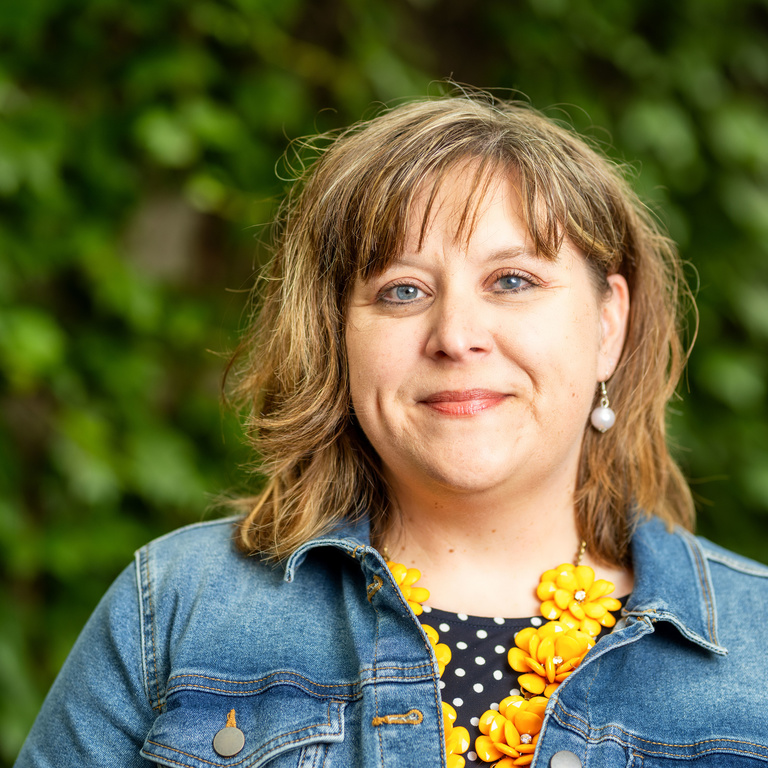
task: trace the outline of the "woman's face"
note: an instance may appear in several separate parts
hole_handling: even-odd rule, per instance
[[[533,492],[542,483],[561,482],[573,493],[582,442],[598,383],[611,375],[622,348],[628,310],[628,289],[622,276],[609,276],[610,292],[603,296],[582,254],[566,240],[554,261],[536,256],[521,216],[516,189],[510,181],[499,177],[482,200],[471,237],[456,238],[457,223],[469,191],[466,180],[472,172],[448,175],[438,194],[421,249],[417,244],[424,203],[415,205],[403,253],[384,273],[355,284],[348,313],[346,335],[352,404],[359,423],[383,462],[384,472],[396,495],[431,487],[465,493],[498,490],[513,495]]]

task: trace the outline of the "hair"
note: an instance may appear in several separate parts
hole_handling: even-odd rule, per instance
[[[554,259],[566,236],[585,256],[599,284],[607,288],[606,275],[620,272],[630,285],[631,307],[624,350],[608,386],[617,425],[603,435],[586,426],[574,499],[577,528],[594,558],[613,565],[626,564],[635,508],[691,529],[694,515],[691,491],[668,450],[665,437],[666,404],[673,395],[687,356],[682,339],[682,299],[689,297],[675,247],[626,182],[622,170],[572,131],[521,102],[497,100],[486,94],[464,94],[403,104],[333,135],[304,143],[317,153],[293,184],[277,220],[274,256],[261,286],[260,305],[229,366],[237,376],[235,394],[247,412],[247,434],[261,460],[258,468],[267,481],[259,496],[238,500],[248,509],[237,530],[240,549],[270,559],[283,559],[303,543],[349,519],[369,516],[374,542],[395,519],[396,509],[383,478],[379,459],[355,420],[350,400],[344,330],[346,311],[354,281],[382,272],[401,252],[410,210],[421,191],[430,192],[420,231],[423,238],[437,189],[446,175],[460,167],[474,168],[472,191],[460,225],[470,230],[478,201],[498,174],[510,174],[521,194],[525,222],[538,254]]]

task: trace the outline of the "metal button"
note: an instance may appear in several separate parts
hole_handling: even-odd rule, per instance
[[[578,756],[573,752],[566,750],[561,750],[554,754],[550,760],[549,764],[550,768],[581,768],[581,762]]]
[[[243,732],[237,727],[226,727],[217,732],[213,740],[213,747],[217,754],[223,757],[231,757],[239,753],[243,748],[245,740]]]

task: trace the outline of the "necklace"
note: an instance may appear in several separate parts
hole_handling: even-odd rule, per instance
[[[592,647],[603,627],[610,628],[617,622],[612,612],[621,608],[621,602],[609,596],[615,587],[610,581],[596,578],[592,568],[580,564],[585,548],[583,541],[575,564],[565,563],[543,573],[536,591],[542,617],[548,621],[539,627],[527,627],[515,635],[514,646],[506,653],[509,666],[519,675],[517,684],[523,695],[505,697],[496,708],[487,709],[479,719],[480,736],[475,740],[475,750],[479,759],[498,768],[526,765],[532,761],[548,700],[560,684],[575,670]],[[469,733],[465,727],[456,725],[457,712],[444,700],[442,704],[448,768],[464,768],[466,761],[462,756],[470,747]],[[420,571],[389,560],[387,564],[415,616],[423,615],[423,605],[429,598],[429,590],[415,585],[421,577]],[[440,677],[451,660],[451,651],[433,627],[422,622],[422,626],[435,653]]]

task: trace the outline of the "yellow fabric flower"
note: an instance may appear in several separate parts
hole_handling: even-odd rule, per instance
[[[551,621],[538,628],[528,627],[518,632],[515,638],[515,646],[508,653],[508,661],[513,670],[521,673],[518,679],[518,686],[536,697],[542,695],[548,699],[557,687],[578,665],[595,642],[593,637],[576,629],[561,621]]]
[[[442,702],[447,761],[446,762],[447,768],[464,768],[465,764],[465,760],[461,755],[465,753],[469,747],[470,743],[469,733],[466,728],[454,725],[457,717],[456,710],[449,704]]]
[[[445,644],[439,643],[439,635],[434,628],[425,624],[421,624],[434,650],[438,665],[439,676],[442,676],[446,666],[451,660],[452,656],[450,648]]]
[[[527,700],[521,696],[510,696],[500,702],[498,711],[488,710],[481,716],[478,727],[482,735],[476,739],[475,750],[479,758],[485,762],[496,762],[496,768],[508,768],[531,763],[542,725],[547,702],[546,698],[538,696]]]
[[[455,708],[442,701],[446,752],[446,768],[464,768],[466,760],[460,755],[466,752],[470,744],[469,732],[462,726],[454,726],[457,716]],[[413,568],[409,568],[399,563],[388,561],[387,565],[410,607],[417,616],[423,613],[422,603],[429,599],[429,590],[413,586],[421,577],[420,570]],[[445,667],[451,660],[451,651],[447,645],[439,642],[439,634],[432,626],[421,624],[434,651],[438,666],[439,676],[443,674]]]
[[[415,568],[408,568],[402,564],[388,561],[387,565],[410,607],[417,616],[423,614],[422,603],[426,602],[429,598],[429,592],[426,588],[412,586],[421,578],[421,572]]]
[[[571,627],[592,636],[597,636],[603,627],[611,627],[617,622],[611,612],[619,609],[621,605],[617,599],[608,596],[615,588],[611,582],[602,579],[596,580],[594,572],[589,566],[575,566],[569,563],[564,563],[557,568],[548,570],[543,573],[536,591],[537,597],[542,601],[540,609],[542,616],[549,620],[561,620]]]

